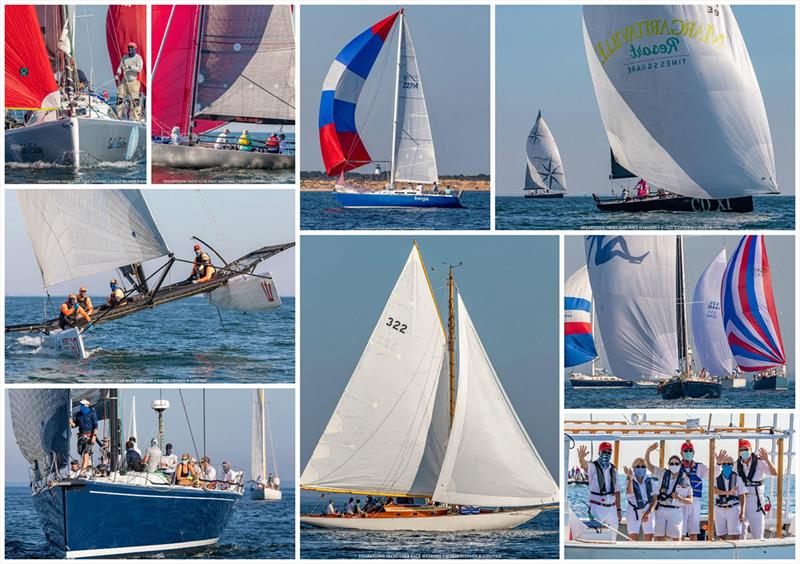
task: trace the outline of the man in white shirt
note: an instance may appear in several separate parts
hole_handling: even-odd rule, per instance
[[[227,461],[223,461],[222,466],[222,473],[219,479],[218,489],[226,490],[230,488],[233,482],[235,482],[235,474],[232,470],[231,465]]]
[[[707,480],[709,475],[709,471],[707,466],[701,462],[697,462],[693,460],[694,450],[692,443],[687,439],[681,447],[682,466],[688,477],[692,490],[692,504],[687,504],[683,505],[683,534],[689,534],[691,540],[697,540],[700,530],[701,508],[703,493],[703,481]]]
[[[745,509],[744,516],[749,532],[749,539],[763,539],[765,524],[764,493],[763,482],[766,476],[777,476],[777,471],[770,460],[767,451],[763,448],[759,450],[758,456],[753,455],[750,442],[741,438],[738,443],[739,457],[736,462],[735,471],[744,484],[746,489]],[[720,452],[720,457],[727,454],[724,450]]]
[[[70,465],[70,471],[68,475],[69,478],[79,478],[81,473],[79,462],[73,458]]]
[[[216,139],[214,146],[215,149],[224,149],[228,148],[228,138],[231,131],[227,128],[221,133],[220,133]]]
[[[206,456],[201,459],[200,469],[201,475],[201,479],[204,483],[203,485],[204,487],[213,489],[215,484],[211,483],[216,480],[216,470],[211,464],[210,458]]]
[[[733,459],[727,454],[716,459],[720,464],[720,472],[716,478],[715,489],[714,533],[717,537],[724,540],[738,540],[742,533],[742,526],[745,519],[746,495],[746,488],[743,481],[733,469]]]
[[[613,448],[610,442],[602,442],[599,447],[598,459],[592,462],[587,462],[586,457],[589,449],[582,445],[578,447],[579,466],[588,474],[590,492],[589,499],[591,514],[598,521],[607,525],[613,530],[615,538],[621,516],[620,491],[616,467],[610,462]]]
[[[173,452],[173,445],[169,442],[165,447],[165,454],[162,455],[159,467],[168,477],[172,478],[175,472],[178,462],[177,456]]]
[[[121,57],[120,63],[115,74],[115,78],[118,82],[116,110],[119,117],[122,118],[121,114],[121,108],[127,95],[132,101],[133,118],[138,121],[141,117],[140,108],[140,74],[144,68],[144,63],[142,58],[137,52],[137,45],[133,42],[129,42],[127,48],[127,53]]]
[[[162,457],[163,457],[161,449],[159,448],[157,439],[153,438],[150,445],[147,450],[143,460],[147,467],[147,472],[155,472],[160,466]]]

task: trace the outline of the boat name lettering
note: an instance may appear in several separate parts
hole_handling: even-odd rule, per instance
[[[404,74],[401,81],[401,87],[405,89],[419,89],[420,85],[418,77],[410,74]]]
[[[107,144],[107,149],[121,149],[127,147],[127,141],[125,137],[119,136],[121,137],[110,137]]]
[[[662,60],[650,61],[630,64],[626,65],[627,72],[630,74],[642,71],[654,70],[672,67],[685,65],[688,57],[682,56],[674,56]]]
[[[709,199],[693,198],[691,201],[691,206],[693,211],[731,211],[731,206],[728,199],[711,200]]]
[[[677,52],[680,43],[680,39],[676,37],[670,37],[663,43],[650,46],[638,46],[630,45],[630,57],[633,59],[661,54],[669,54]]]
[[[38,154],[43,154],[43,150],[41,146],[40,147],[37,143],[29,142],[21,145],[21,154],[25,155]]]
[[[401,333],[405,334],[408,327],[407,324],[401,322],[397,320],[392,317],[389,317],[386,326],[390,327],[395,330]]]

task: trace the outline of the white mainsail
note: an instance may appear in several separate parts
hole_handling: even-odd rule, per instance
[[[676,310],[676,240],[674,236],[588,236],[585,240],[587,265],[594,299],[595,315],[604,345],[606,359],[615,375],[626,380],[657,380],[673,377],[679,367]]]
[[[301,486],[310,489],[430,496],[435,489],[448,438],[447,405],[448,374],[445,359],[445,335],[420,254],[415,244],[364,351],[301,477]]]
[[[402,15],[402,34],[400,38],[400,52],[397,89],[397,106],[394,130],[393,181],[414,183],[431,184],[438,182],[438,175],[432,134],[415,50],[410,31],[404,17]]]
[[[260,388],[253,391],[252,420],[251,445],[251,479],[255,481],[260,479],[265,480],[268,478],[267,467],[266,432],[265,403],[264,388]]]
[[[101,190],[49,189],[45,190],[17,190],[16,193],[45,287],[101,272],[113,270],[118,267],[164,256],[170,252],[140,190],[105,189]]]
[[[9,408],[14,436],[22,454],[35,470],[34,479],[40,479],[49,475],[52,470],[64,468],[68,465],[69,446],[68,419],[70,415],[70,392],[69,388],[48,389],[39,388],[35,389],[8,389]]]
[[[540,111],[529,134],[526,145],[526,159],[525,190],[542,190],[554,192],[566,192],[566,185],[563,166],[559,152],[553,136]]]
[[[703,198],[724,198],[778,192],[771,136],[761,92],[748,52],[731,7],[723,4],[711,7],[704,5],[592,5],[583,7],[583,27],[585,48],[596,95],[612,152],[620,165],[657,187],[687,196]]]
[[[145,445],[145,449],[147,445],[142,442],[141,438],[138,434],[136,415],[136,403],[135,396],[132,395],[130,409],[130,416],[125,427],[124,435],[123,439],[126,440],[131,437],[135,437],[137,440],[137,446]]]
[[[726,376],[732,374],[735,365],[734,360],[727,338],[722,317],[721,300],[722,281],[727,263],[726,249],[723,249],[708,266],[701,275],[694,289],[691,310],[691,318],[693,335],[695,344],[694,352],[701,368],[706,368],[710,375],[717,376]]]
[[[558,501],[558,486],[541,459],[512,406],[484,349],[460,294],[458,298],[459,375],[456,408],[446,454],[433,500],[445,503],[484,506],[518,507],[539,505]]]

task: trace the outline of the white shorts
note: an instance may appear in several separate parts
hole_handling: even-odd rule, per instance
[[[731,507],[715,507],[714,520],[715,534],[718,536],[725,536],[729,535],[736,536],[741,535],[742,529],[742,524],[739,520],[739,516],[740,508],[738,504]]]
[[[636,515],[637,511],[629,504],[627,504],[626,513],[626,518],[627,530],[629,534],[654,534],[655,520],[654,515],[651,514],[646,521],[642,522],[641,518],[647,509],[645,508],[638,510],[638,519]]]
[[[655,523],[654,534],[658,537],[668,537],[674,539],[680,539],[682,535],[683,513],[681,507],[658,507],[655,512]]]
[[[682,509],[683,515],[683,529],[684,533],[693,534],[700,534],[701,503],[701,499],[694,497],[691,504],[683,505]]]
[[[590,504],[592,516],[598,521],[607,525],[616,531],[619,527],[619,519],[617,513],[616,506],[614,505],[606,507],[594,504]]]
[[[745,522],[747,523],[749,531],[747,538],[752,539],[763,539],[765,526],[764,513],[757,511],[757,501],[754,495],[747,494],[745,506]],[[762,496],[762,504],[764,498]]]

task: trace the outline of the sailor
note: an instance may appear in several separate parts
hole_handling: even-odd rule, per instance
[[[174,126],[171,131],[170,136],[170,143],[174,145],[179,145],[181,144],[180,133],[180,129],[178,126]]]
[[[578,451],[579,465],[588,475],[590,492],[589,499],[591,516],[596,520],[605,524],[611,528],[615,538],[621,517],[620,492],[617,476],[617,469],[611,461],[612,445],[608,442],[602,442],[599,447],[598,459],[590,463],[586,459],[589,450],[583,445],[579,446]]]
[[[146,468],[142,460],[141,454],[134,449],[135,443],[129,440],[125,443],[126,451],[126,466],[129,471],[144,472]]]
[[[334,503],[332,499],[329,499],[328,502],[326,510],[326,515],[339,515],[334,506]]]
[[[124,290],[118,285],[117,279],[111,279],[109,284],[111,292],[107,301],[107,305],[111,307],[122,305],[126,303]]]
[[[77,302],[84,310],[90,316],[94,311],[92,302],[90,297],[88,296],[86,287],[80,287],[79,292],[77,296]]]
[[[111,460],[111,450],[110,437],[103,437],[101,445],[100,462],[101,465],[108,469],[110,468]]]
[[[667,469],[654,466],[649,461],[650,453],[658,447],[658,442],[647,448],[645,460],[648,468],[657,478],[656,487],[657,506],[655,512],[655,524],[654,533],[656,542],[668,539],[676,541],[681,540],[682,534],[683,517],[682,506],[692,503],[692,489],[687,474],[681,463],[681,459],[676,455],[670,456]]]
[[[204,487],[210,489],[214,489],[214,485],[213,483],[216,479],[216,470],[211,463],[210,458],[204,455],[201,460],[200,467],[201,479],[205,482]]]
[[[354,498],[351,497],[345,507],[345,509],[344,513],[348,515],[353,515],[355,506]]]
[[[254,150],[249,136],[249,129],[244,129],[238,141],[239,151],[246,151],[248,152]]]
[[[70,428],[78,428],[77,443],[77,450],[82,459],[81,472],[82,477],[86,477],[86,472],[91,466],[91,458],[93,445],[95,444],[98,425],[97,413],[88,399],[81,399],[79,411],[69,420]]]
[[[130,436],[128,439],[133,445],[133,450],[141,456],[142,454],[140,448],[138,447],[136,438],[134,436]]]
[[[197,478],[194,467],[191,462],[191,457],[187,452],[181,455],[181,462],[177,465],[175,473],[175,478],[177,485],[186,486],[192,486],[195,482]]]
[[[165,445],[165,451],[161,458],[160,467],[161,471],[169,477],[173,478],[178,462],[177,456],[173,452],[173,446],[170,442]]]
[[[736,472],[746,488],[745,521],[749,529],[749,539],[764,539],[765,517],[763,480],[768,475],[777,477],[777,472],[769,458],[767,451],[763,448],[759,450],[758,456],[753,455],[750,442],[740,438],[738,445],[739,457],[736,462]],[[724,450],[719,454],[726,455]]]
[[[722,468],[716,478],[715,489],[715,501],[714,524],[716,536],[724,540],[736,540],[740,538],[745,517],[746,497],[746,488],[743,481],[733,469],[733,458],[726,454],[717,458]]]
[[[215,142],[214,147],[216,149],[226,149],[228,146],[228,137],[231,131],[227,128],[225,128],[224,131],[219,134]]]
[[[87,323],[91,323],[91,319],[84,309],[78,303],[76,294],[69,294],[67,300],[61,305],[58,322],[59,326],[62,330],[80,326],[82,322],[78,319],[80,318]]]
[[[694,450],[692,443],[687,439],[681,446],[682,465],[684,470],[688,476],[692,491],[692,504],[683,506],[683,534],[689,534],[691,540],[697,540],[700,530],[701,507],[703,492],[703,481],[708,479],[709,475],[708,467],[704,464],[693,460]]]
[[[163,457],[161,449],[159,448],[157,439],[153,438],[145,454],[143,461],[147,468],[147,472],[155,472],[160,466],[162,457]]]
[[[218,485],[218,489],[225,490],[229,489],[231,485],[235,482],[235,473],[232,471],[230,463],[226,461],[222,461],[222,473],[219,479]]]
[[[637,191],[637,197],[642,198],[646,197],[649,193],[649,187],[647,182],[644,178],[640,178],[640,179],[636,185]]]
[[[127,48],[127,54],[123,55],[115,74],[115,79],[119,81],[117,91],[117,96],[116,109],[117,115],[121,117],[120,111],[126,96],[130,96],[133,107],[133,116],[136,121],[140,120],[140,86],[139,75],[144,66],[143,59],[137,52],[137,45],[133,42],[129,42]]]
[[[357,499],[354,506],[354,514],[357,515],[361,515],[363,514],[363,510],[361,506],[361,502],[360,499]]]
[[[624,471],[626,475],[626,496],[627,500],[626,517],[628,536],[633,540],[639,540],[640,531],[646,541],[651,541],[653,537],[655,520],[652,514],[655,508],[656,500],[653,484],[654,478],[647,475],[647,467],[644,459],[640,457],[633,461],[633,470],[624,466]]]
[[[286,139],[286,134],[282,133],[278,136],[279,140],[279,152],[282,154],[287,154],[289,151],[289,143]]]
[[[203,283],[211,280],[215,273],[215,268],[212,266],[210,258],[208,254],[202,251],[199,245],[196,244],[194,248],[196,254],[190,278],[193,283]]]
[[[266,142],[266,153],[278,153],[280,148],[280,141],[278,136],[276,132],[273,132],[269,137]]]
[[[80,468],[78,460],[73,459],[70,464],[70,471],[68,477],[72,479],[80,477]]]

